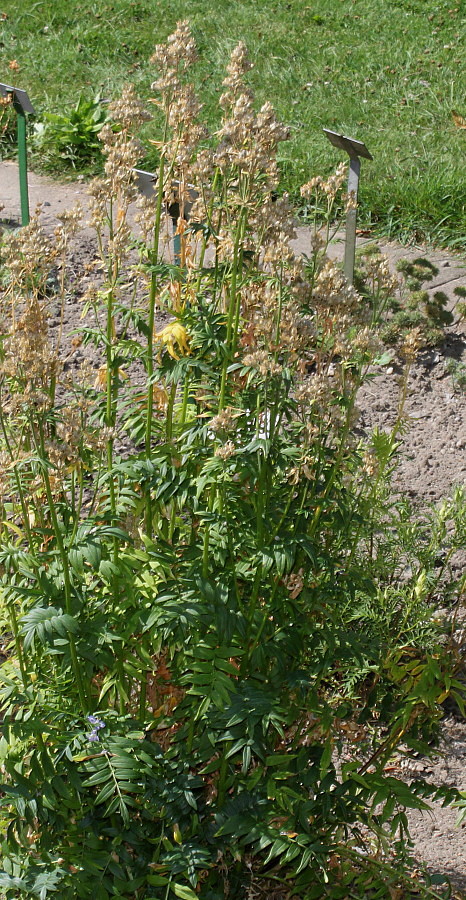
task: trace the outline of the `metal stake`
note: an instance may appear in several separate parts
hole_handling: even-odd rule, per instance
[[[17,117],[17,131],[18,153],[20,191],[21,211],[21,222],[22,226],[28,225],[30,220],[27,172],[27,149],[26,126],[26,116],[21,106],[15,102]]]
[[[21,210],[21,224],[24,226],[29,224],[29,204],[27,170],[27,143],[26,120],[26,113],[35,114],[35,110],[26,92],[8,85],[0,83],[0,95],[5,96],[12,96],[14,108],[17,114],[17,132],[18,154],[20,194]]]
[[[177,234],[178,221],[180,214],[179,202],[177,200],[167,205],[167,211],[172,220],[173,234],[173,244],[174,264],[178,267],[181,263],[181,235]],[[136,177],[136,185],[140,193],[149,198],[152,196],[156,189],[157,175],[143,170],[134,169]],[[188,185],[189,194],[187,199],[184,204],[184,217],[188,221],[192,205],[198,194],[192,186]],[[179,187],[179,181],[173,181],[172,185],[175,190]]]
[[[353,284],[355,260],[356,240],[357,207],[360,167],[360,160],[358,156],[350,157],[350,164],[348,182],[348,206],[346,220],[345,252],[344,259],[344,273],[349,283]]]
[[[354,276],[356,241],[357,207],[360,170],[361,167],[360,156],[372,160],[372,156],[364,143],[327,129],[323,129],[326,136],[333,145],[345,151],[350,156],[350,164],[348,182],[348,192],[349,206],[347,211],[346,222],[344,268],[344,273],[349,283],[353,284]]]

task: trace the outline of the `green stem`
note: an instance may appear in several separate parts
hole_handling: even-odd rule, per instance
[[[173,434],[173,419],[174,407],[176,396],[176,382],[171,385],[168,401],[167,411],[166,418],[166,438],[167,442],[171,441]]]
[[[403,376],[403,381],[397,409],[397,417],[389,436],[389,447],[393,447],[397,438],[402,422],[407,396],[409,374],[412,366],[408,364],[405,369]],[[370,558],[372,561],[373,519],[373,511],[377,506],[376,499],[379,486],[385,475],[390,459],[390,452],[386,456],[380,463],[379,468],[375,482],[371,485],[371,489],[366,499],[371,510],[370,527],[371,549]],[[362,531],[367,523],[360,523],[353,539],[353,545],[346,564],[350,565],[353,559],[359,545],[359,539]],[[356,498],[355,508],[357,508],[357,502],[363,491],[362,488],[358,498]],[[364,379],[361,376],[359,383]]]
[[[195,729],[195,716],[191,714],[189,722],[187,741],[187,747],[188,753],[191,753],[193,745]]]
[[[73,503],[74,527],[70,539],[70,545],[72,545],[75,539],[77,531],[79,527],[84,494],[84,482],[82,466],[79,466],[79,472],[78,476],[79,480],[79,492],[77,501]],[[74,492],[73,494],[73,502],[74,500]]]
[[[260,588],[262,581],[263,566],[261,562],[257,568],[247,614],[248,622],[245,642],[246,650],[242,658],[240,666],[240,675],[244,676],[255,648],[255,641],[251,643],[251,640]]]
[[[214,207],[215,193],[220,173],[220,169],[216,168],[211,186],[212,196],[207,213],[206,220],[207,224],[211,229],[213,209]],[[200,290],[201,280],[201,270],[204,264],[205,254],[207,248],[208,238],[204,235],[200,252],[198,268],[199,270],[199,277],[197,283],[197,290]],[[205,202],[205,195],[204,200]]]
[[[24,496],[23,488],[20,477],[17,470],[5,424],[3,415],[0,414],[0,421],[1,427],[8,453],[13,463],[13,473],[18,494],[20,501],[25,532],[27,537],[30,552],[33,554],[34,548],[31,529],[30,529],[28,512]],[[37,573],[37,568],[34,563],[34,569]]]
[[[203,546],[202,572],[204,578],[208,578],[209,564],[209,551],[210,529],[209,521],[207,522],[205,528]],[[209,513],[213,511],[215,500],[215,486],[212,485],[209,496],[208,509]]]
[[[176,506],[176,502],[173,500],[172,504],[170,516],[170,523],[169,527],[168,540],[170,544],[172,541],[176,523],[176,512],[177,514]]]
[[[121,716],[125,715],[126,709],[125,698],[125,694],[128,693],[125,688],[125,676],[123,663],[123,659],[120,657],[117,661],[117,668],[119,673],[117,694],[118,700],[118,706],[119,712]]]
[[[280,268],[279,298],[277,313],[276,324],[275,343],[276,347],[274,355],[275,362],[277,362],[278,356],[278,347],[280,338],[281,326],[281,321],[283,305],[283,263],[281,263]]]
[[[45,488],[55,536],[61,560],[64,580],[65,598],[65,608],[68,615],[72,616],[72,595],[70,574],[68,560],[61,533],[56,513],[47,469],[44,466],[43,475]],[[83,711],[86,712],[89,708],[89,704],[82,678],[73,634],[68,632],[71,662],[81,704]]]
[[[217,806],[221,808],[225,802],[227,785],[228,765],[227,753],[231,742],[226,742],[225,745],[222,756],[219,770],[219,774],[217,796]]]
[[[351,426],[351,417],[354,407],[357,393],[361,383],[360,377],[354,390],[348,407],[346,419],[341,436],[340,445],[335,459],[333,462],[331,472],[324,490],[321,496],[319,505],[316,508],[312,522],[310,526],[309,535],[314,536],[323,510],[323,503],[328,496],[341,469],[341,465],[346,447],[346,442]]]
[[[235,238],[229,300],[225,356],[222,368],[218,411],[221,412],[225,404],[225,400],[228,366],[232,358],[236,341],[236,332],[233,336],[234,326],[234,321],[236,326],[236,319],[240,320],[237,305],[240,301],[237,295],[237,282],[240,265],[240,248],[242,244],[245,222],[245,212],[243,207],[240,215]]]
[[[108,289],[107,295],[106,353],[106,410],[105,423],[110,432],[106,443],[107,475],[109,483],[110,499],[110,505],[113,521],[116,517],[116,502],[115,485],[113,473],[113,449],[114,443],[113,432],[116,416],[115,411],[118,386],[118,375],[114,371],[113,332],[114,328],[113,289]],[[116,563],[118,558],[118,543],[115,537],[113,543],[114,562]]]
[[[14,600],[6,600],[6,603],[9,614],[11,626],[14,638],[15,646],[24,689],[26,690],[29,685],[23,651],[14,602]]]
[[[154,365],[153,352],[155,315],[158,281],[157,274],[152,270],[151,277],[149,300],[146,367],[148,388],[145,436],[145,449],[146,459],[150,460],[152,453],[152,427],[154,400],[153,395],[153,385]],[[153,244],[153,259],[157,260],[160,235],[161,218],[164,188],[164,171],[165,161],[162,154],[159,169],[157,200]],[[147,536],[152,537],[152,505],[149,489],[146,496],[145,520]]]
[[[114,308],[114,289],[119,277],[119,261],[117,256],[110,256],[108,262],[108,279],[110,287],[107,292],[106,347],[106,425],[110,432],[107,442],[106,450],[107,464],[107,476],[109,484],[110,506],[113,523],[116,519],[117,509],[115,482],[113,472],[114,431],[116,422],[119,385],[119,372],[115,365],[116,356],[114,349],[116,340],[115,335]],[[113,207],[114,209],[113,197],[110,201],[110,214],[109,218],[110,240],[114,239]],[[113,537],[113,564],[118,565],[119,549],[118,537]],[[116,577],[114,583],[116,590]]]
[[[183,390],[182,404],[181,408],[180,419],[180,423],[181,427],[185,425],[186,419],[188,402],[189,398],[189,394],[190,380],[188,375],[186,375]]]
[[[148,405],[146,425],[145,444],[145,451],[148,459],[151,457],[151,441],[153,406],[153,401],[152,380],[154,367],[153,364],[153,344],[156,301],[158,283],[157,274],[152,271],[149,298],[148,326],[147,349],[147,373],[149,385]],[[154,229],[153,248],[153,257],[157,259],[160,235],[162,202],[163,204],[164,181],[164,158],[162,155],[159,168],[156,213]]]

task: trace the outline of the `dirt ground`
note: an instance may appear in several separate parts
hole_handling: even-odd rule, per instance
[[[407,494],[420,506],[437,502],[450,495],[453,488],[466,483],[466,388],[455,385],[448,370],[449,358],[466,364],[466,324],[454,323],[448,330],[443,347],[421,353],[411,372],[406,410],[409,418],[409,428],[403,440],[399,463],[392,481],[396,490]],[[466,836],[464,828],[455,827],[456,812],[434,804],[430,813],[412,812],[409,816],[415,856],[432,871],[448,875],[457,889],[466,891]],[[466,791],[466,723],[457,711],[444,720],[441,754],[433,759],[420,758],[401,769],[407,778],[425,777]],[[388,368],[365,388],[360,404],[362,408],[359,427],[369,432],[376,425],[389,429],[396,417],[398,398],[396,367]],[[46,228],[53,228],[58,214],[80,202],[86,207],[86,186],[79,183],[60,184],[41,176],[29,174],[29,189],[31,210],[39,202],[43,204],[43,218]],[[402,257],[425,255],[438,267],[438,274],[431,283],[430,290],[442,290],[453,300],[454,287],[466,286],[466,264],[463,259],[444,253],[414,247],[409,249],[390,244],[381,246],[393,265]],[[0,202],[4,207],[0,215],[9,224],[19,221],[19,192],[17,166],[10,161],[0,164]],[[84,230],[75,251],[74,264],[77,275],[95,251],[91,231]],[[65,314],[65,327],[71,328],[78,320],[81,310],[70,305]],[[297,252],[306,252],[308,241],[306,228],[299,228],[295,247]],[[463,561],[456,559],[454,574],[460,577]],[[342,256],[342,244],[336,243],[331,252]]]

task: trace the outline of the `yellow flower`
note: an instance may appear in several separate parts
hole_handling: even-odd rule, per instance
[[[103,365],[98,369],[94,384],[95,389],[105,390],[107,386],[107,366]],[[123,369],[119,368],[118,371],[118,375],[120,379],[128,379],[129,376],[127,374]]]
[[[171,357],[178,360],[180,357],[175,351],[175,344],[180,354],[185,356],[190,354],[187,331],[179,322],[175,321],[168,325],[159,332],[155,334],[155,338],[163,343]]]

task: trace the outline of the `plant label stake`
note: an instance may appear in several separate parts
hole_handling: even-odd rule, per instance
[[[346,221],[344,266],[344,273],[349,283],[353,284],[355,259],[356,239],[357,205],[360,170],[360,157],[372,160],[372,156],[365,144],[359,141],[327,129],[323,129],[324,133],[330,142],[336,147],[343,150],[349,155],[350,161],[348,184],[348,207]]]
[[[181,263],[181,237],[177,232],[178,221],[180,214],[179,202],[175,200],[167,204],[167,211],[172,220],[173,230],[173,242],[174,262],[178,267]],[[136,177],[136,186],[140,193],[149,198],[155,193],[158,177],[156,174],[142,170],[134,169]],[[189,216],[192,204],[199,194],[188,184],[190,200],[186,201],[184,205],[184,215],[186,220],[189,220]],[[179,186],[179,182],[173,180],[172,184],[175,189]]]
[[[5,97],[9,95],[12,96],[13,103],[17,116],[17,132],[18,154],[21,210],[21,223],[24,226],[29,224],[29,205],[27,171],[27,147],[26,124],[26,114],[29,113],[35,115],[35,111],[26,91],[21,90],[5,84],[0,83],[0,94]]]

